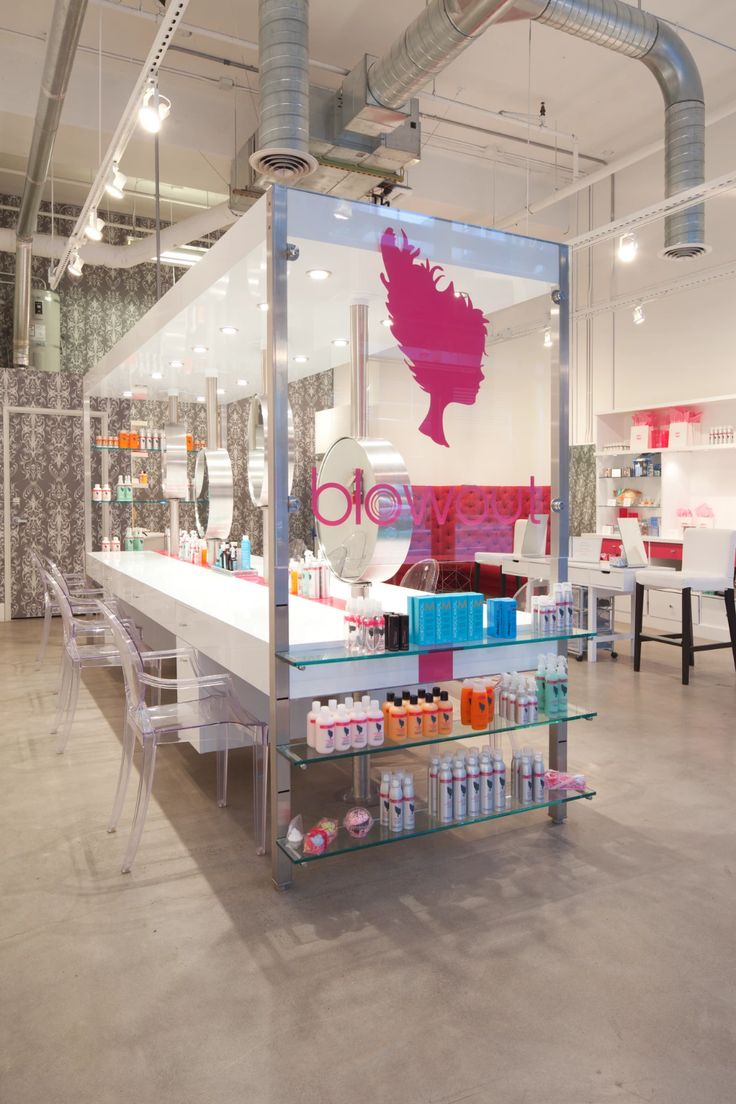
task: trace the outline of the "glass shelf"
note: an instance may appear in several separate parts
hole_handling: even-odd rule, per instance
[[[159,448],[150,448],[152,449],[124,447],[116,445],[110,446],[104,446],[93,444],[93,450],[101,452],[109,452],[118,451],[134,455],[150,455],[148,454],[159,455],[166,450]],[[200,451],[199,449],[187,450],[187,455],[193,455]]]
[[[417,809],[415,816],[415,828],[409,831],[394,832],[376,821],[367,836],[361,839],[354,838],[341,826],[334,842],[321,854],[303,854],[301,847],[290,844],[283,838],[276,841],[279,848],[294,864],[300,865],[342,854],[366,850],[374,847],[495,820],[503,817],[545,809],[582,799],[592,799],[597,791],[588,789],[582,792],[570,790],[550,790],[544,802],[525,805],[515,804],[509,797],[503,810],[457,821],[443,822],[432,816],[424,809]]]
[[[171,500],[165,499],[154,499],[139,498],[125,501],[114,499],[106,502],[92,500],[93,505],[139,506],[148,505],[168,505]],[[198,502],[206,500],[190,500],[176,499],[180,504],[187,505],[194,505]]]
[[[476,731],[468,726],[456,725],[451,734],[413,741],[395,742],[387,740],[380,746],[321,754],[309,747],[305,740],[278,745],[278,753],[296,765],[303,766],[366,755],[374,755],[389,752],[395,753],[421,747],[476,737],[493,736],[529,728],[533,728],[583,719],[590,720],[598,715],[595,711],[570,705],[566,714],[551,718],[541,713],[538,720],[527,724],[517,724],[502,718],[496,718],[492,727]]]
[[[516,646],[528,644],[546,644],[561,640],[588,639],[596,634],[592,631],[576,629],[560,633],[542,635],[533,633],[531,628],[525,628],[512,638],[486,637],[479,640],[427,646],[411,644],[407,650],[357,654],[348,653],[343,643],[338,641],[321,644],[295,646],[276,654],[279,659],[298,669],[324,664],[369,661],[443,653]]]

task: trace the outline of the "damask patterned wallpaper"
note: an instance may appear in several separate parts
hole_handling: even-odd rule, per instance
[[[570,487],[570,536],[596,532],[596,478],[595,445],[570,446],[570,467],[569,471]]]

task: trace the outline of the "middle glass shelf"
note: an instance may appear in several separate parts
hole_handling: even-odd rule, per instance
[[[304,741],[295,741],[277,746],[278,753],[295,765],[304,766],[367,755],[374,755],[389,752],[395,753],[420,747],[478,737],[488,737],[521,730],[578,720],[590,720],[596,717],[596,711],[569,705],[565,714],[559,714],[552,717],[541,713],[536,721],[517,724],[502,718],[496,718],[490,727],[480,730],[458,724],[454,726],[451,734],[442,736],[438,735],[419,740],[398,742],[387,740],[382,745],[321,754],[311,747]]]
[[[294,645],[285,650],[276,652],[278,659],[300,670],[322,664],[356,662],[397,658],[483,649],[511,647],[532,644],[547,644],[563,640],[588,639],[596,635],[594,631],[576,629],[544,634],[535,633],[530,626],[524,626],[511,638],[486,636],[480,639],[432,645],[422,645],[411,643],[407,650],[363,653],[356,654],[347,651],[343,642],[337,641],[320,644]]]

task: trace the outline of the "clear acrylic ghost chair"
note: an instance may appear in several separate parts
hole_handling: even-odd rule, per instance
[[[31,561],[43,588],[43,607],[44,611],[41,641],[36,659],[36,666],[39,670],[44,660],[49,640],[52,618],[60,612],[51,594],[46,579],[47,572],[53,577],[67,597],[74,615],[98,615],[95,599],[103,594],[102,588],[90,588],[86,586],[86,580],[83,575],[62,573],[58,566],[54,561],[35,550],[31,550]]]
[[[439,576],[439,565],[436,559],[424,559],[411,566],[399,583],[403,587],[429,593],[435,593]]]
[[[199,747],[217,751],[217,800],[220,807],[226,804],[228,746],[240,746],[249,740],[253,746],[253,813],[257,854],[265,853],[268,725],[254,719],[243,708],[233,693],[231,677],[227,674],[201,675],[192,678],[170,679],[147,674],[138,649],[117,617],[104,604],[99,603],[122,659],[126,695],[126,709],[122,757],[117,789],[108,828],[109,833],[115,831],[122,811],[131,770],[136,739],[142,744],[143,760],[131,832],[121,869],[124,874],[130,871],[140,842],[151,796],[157,748],[161,744],[173,744],[188,740],[185,733],[199,730]],[[146,703],[145,692],[147,687],[197,694],[195,699],[151,706]]]
[[[57,753],[63,753],[68,742],[76,711],[82,670],[93,667],[121,667],[120,655],[104,616],[95,621],[82,620],[74,615],[68,597],[64,594],[56,580],[46,573],[46,580],[52,600],[61,614],[63,630],[63,647],[62,668],[57,710],[50,732],[58,733]],[[181,649],[158,651],[146,651],[133,623],[128,623],[127,630],[135,639],[144,663],[154,663],[160,674],[162,660],[184,655],[191,657],[192,653]],[[93,643],[82,643],[83,636],[91,639]],[[99,602],[95,610],[99,615]]]

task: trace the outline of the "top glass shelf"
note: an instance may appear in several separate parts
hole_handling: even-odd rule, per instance
[[[513,638],[485,637],[480,640],[428,646],[410,644],[409,650],[358,654],[348,652],[342,642],[329,642],[321,644],[299,645],[277,653],[279,659],[293,667],[302,670],[308,667],[326,664],[367,661],[427,655],[438,653],[457,652],[535,644],[545,644],[563,640],[588,639],[596,635],[592,631],[576,629],[565,632],[541,635],[528,628],[521,631]]]

